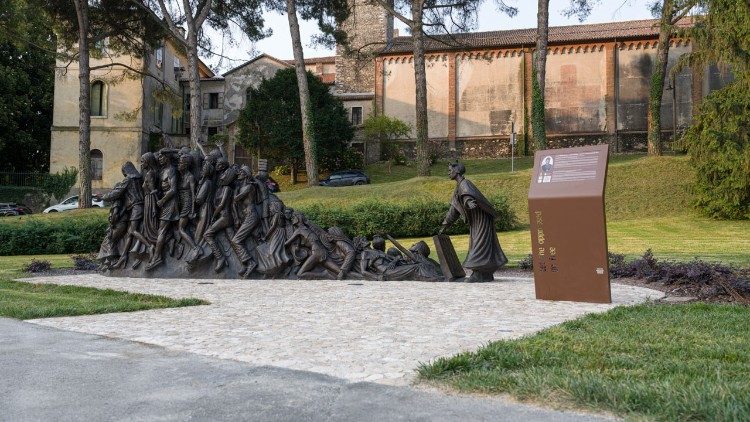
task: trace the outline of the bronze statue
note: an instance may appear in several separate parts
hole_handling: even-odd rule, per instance
[[[216,192],[214,200],[214,210],[212,216],[212,222],[206,231],[204,237],[211,249],[216,260],[216,264],[214,268],[214,272],[219,272],[226,266],[226,257],[221,247],[217,242],[216,236],[221,232],[227,230],[232,231],[233,222],[232,215],[232,204],[234,193],[234,183],[237,176],[237,169],[234,167],[226,167],[219,179],[219,187]]]
[[[494,272],[507,263],[507,259],[501,248],[494,226],[495,219],[497,215],[492,205],[484,196],[473,183],[464,177],[465,167],[462,163],[449,164],[449,177],[457,182],[451,201],[450,207],[447,213],[439,231],[440,235],[461,216],[468,224],[470,229],[468,254],[463,263],[464,267],[470,269],[472,273],[467,282],[481,282],[492,281]]]
[[[174,224],[180,219],[179,211],[177,201],[177,173],[172,158],[173,150],[163,148],[156,155],[160,168],[158,178],[162,193],[162,197],[157,201],[157,205],[160,210],[159,227],[156,244],[149,262],[146,269],[151,270],[163,263],[163,250],[166,243],[171,238]]]
[[[266,187],[267,168],[262,165],[255,177],[248,166],[230,165],[221,148],[207,153],[183,147],[179,150],[164,148],[155,153],[146,153],[141,158],[141,173],[128,161],[122,168],[124,178],[104,198],[112,203],[107,234],[100,249],[101,269],[117,275],[147,275],[153,277],[215,277],[404,280],[438,281],[441,277],[440,268],[429,256],[429,247],[420,241],[408,251],[391,239],[398,246],[386,253],[384,237],[376,235],[371,243],[364,237],[350,238],[341,227],[323,228],[288,207]],[[139,267],[147,254],[148,262],[144,269]],[[134,262],[127,268],[129,259]]]

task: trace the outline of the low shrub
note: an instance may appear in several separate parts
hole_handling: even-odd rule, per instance
[[[338,226],[342,228],[351,236],[371,236],[375,234],[389,234],[395,237],[414,237],[434,235],[440,227],[447,210],[447,206],[444,202],[432,201],[417,201],[406,203],[397,203],[373,200],[367,200],[345,207],[340,207],[328,205],[317,205],[301,207],[297,210],[304,213],[310,220],[323,227]],[[504,197],[491,197],[490,200],[498,214],[495,227],[499,231],[507,231],[516,228],[518,224],[517,218]],[[460,220],[447,230],[445,234],[468,234],[468,225]]]
[[[51,262],[44,260],[38,260],[34,259],[28,264],[23,268],[23,271],[29,273],[35,273],[46,272],[51,269]]]
[[[51,220],[44,220],[36,219],[15,224],[0,222],[0,255],[64,254],[90,253],[98,250],[107,230],[107,214],[87,214],[83,216],[73,216]]]
[[[75,270],[86,271],[92,271],[98,269],[99,265],[96,261],[96,256],[93,252],[88,254],[84,254],[72,255],[71,259],[73,262]]]
[[[704,295],[713,296],[723,294],[733,295],[738,294],[750,299],[750,268],[742,269],[718,263],[707,262],[697,259],[687,262],[676,262],[664,260],[657,260],[649,248],[642,257],[627,262],[620,254],[614,261],[610,255],[610,273],[613,278],[627,277],[643,279],[649,282],[660,282],[667,285],[682,286],[689,286],[692,290]]]
[[[518,261],[518,265],[519,269],[529,271],[533,269],[533,256],[532,254],[528,254],[522,259]]]

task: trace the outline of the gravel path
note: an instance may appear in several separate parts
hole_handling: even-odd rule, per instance
[[[210,301],[211,305],[135,312],[31,320],[34,324],[158,345],[169,349],[263,365],[321,373],[354,382],[367,381],[396,385],[410,384],[418,363],[476,348],[493,340],[517,338],[592,312],[603,312],[619,305],[634,304],[661,298],[664,293],[640,287],[612,284],[613,305],[535,300],[532,279],[509,279],[483,284],[349,281],[225,280],[146,279],[106,277],[96,274],[80,275],[23,279],[28,282],[67,284],[164,295],[175,298],[194,297]]]

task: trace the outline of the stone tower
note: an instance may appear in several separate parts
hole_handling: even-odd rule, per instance
[[[347,33],[352,53],[348,54],[342,46],[337,46],[336,69],[336,88],[339,93],[374,93],[375,81],[375,55],[389,44],[393,35],[393,18],[382,7],[367,0],[349,0],[352,5],[352,10],[348,19],[343,23],[342,27]]]

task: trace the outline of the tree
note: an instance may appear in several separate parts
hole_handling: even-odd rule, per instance
[[[305,156],[302,146],[302,125],[300,100],[295,69],[284,69],[277,72],[273,78],[264,81],[255,89],[251,89],[250,98],[238,121],[240,132],[238,139],[239,143],[249,149],[261,149],[263,155],[272,159],[289,165],[292,172],[292,182],[296,182],[297,172],[305,163]],[[315,149],[316,157],[325,168],[335,170],[342,166],[348,150],[347,146],[353,137],[353,129],[342,103],[331,95],[327,86],[309,72],[305,73],[310,92],[310,128],[315,138],[319,140]]]
[[[416,143],[416,154],[419,176],[429,175],[430,155],[428,140],[427,93],[425,65],[425,38],[431,38],[449,45],[458,42],[449,34],[457,32],[465,32],[471,30],[476,25],[477,11],[483,0],[430,0],[426,1],[404,0],[372,0],[382,7],[390,14],[408,27],[412,36],[415,79]],[[516,8],[507,6],[501,0],[497,3],[499,9],[510,16],[514,16],[517,12]],[[449,36],[435,39],[432,35],[441,33]]]
[[[708,65],[717,64],[730,67],[735,80],[723,89],[713,92],[703,100],[691,126],[686,132],[682,140],[687,148],[696,176],[693,188],[697,205],[704,213],[716,218],[750,219],[750,116],[750,56],[750,5],[744,0],[707,0],[701,4],[701,13],[696,16],[694,26],[686,31],[693,42],[692,51],[682,56],[676,68],[689,66],[696,72]]]
[[[298,16],[298,7],[303,20],[316,19],[323,35],[316,37],[316,42],[326,44],[345,42],[345,35],[336,29],[349,16],[349,9],[346,0],[285,0],[283,11],[287,14],[292,44],[297,83],[299,89],[302,135],[302,141],[305,159],[305,166],[308,179],[308,187],[318,185],[318,165],[316,157],[316,140],[313,135],[310,123],[310,93],[307,81],[302,43],[299,29]],[[270,8],[277,11],[281,11],[278,3],[272,2]]]
[[[661,134],[661,106],[668,61],[669,45],[672,34],[675,30],[676,24],[692,10],[700,2],[697,0],[663,0],[652,3],[651,8],[653,14],[659,17],[659,38],[657,46],[655,69],[651,77],[650,90],[647,114],[647,131],[648,155],[662,155]]]
[[[532,110],[531,117],[532,131],[536,149],[538,150],[547,148],[545,120],[545,94],[546,62],[549,28],[549,0],[538,0],[536,49],[534,59],[532,86]],[[570,0],[569,7],[561,13],[567,17],[577,16],[579,22],[583,22],[589,16],[594,5],[600,2],[600,0]]]
[[[4,100],[0,105],[0,154],[1,159],[0,171],[39,172],[47,171],[49,167],[50,131],[52,117],[55,60],[52,53],[43,50],[38,46],[51,46],[54,38],[49,17],[42,9],[24,0],[13,0],[0,4],[0,95]]]
[[[537,150],[546,149],[547,145],[546,139],[545,120],[545,89],[546,61],[548,38],[549,4],[549,0],[538,0],[536,49],[534,59],[534,65],[532,85],[532,130],[536,148]]]
[[[183,0],[130,0],[143,6],[160,17],[164,22],[171,37],[178,41],[186,48],[188,60],[188,75],[190,95],[190,113],[189,117],[190,127],[190,140],[193,145],[199,146],[203,143],[202,136],[202,100],[200,84],[199,61],[199,48],[208,43],[208,39],[204,37],[203,26],[206,22],[214,28],[225,31],[229,29],[230,23],[235,23],[248,37],[250,41],[258,40],[269,34],[263,30],[263,22],[261,4],[260,0],[201,0],[197,1]],[[184,23],[186,30],[182,29]]]
[[[381,115],[371,114],[363,123],[363,127],[365,136],[378,142],[381,150],[381,159],[388,161],[388,173],[391,174],[391,167],[393,162],[402,158],[400,151],[393,145],[389,141],[406,138],[411,134],[412,127],[398,118]]]

